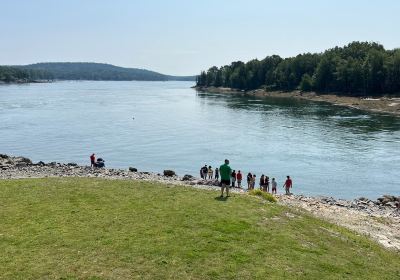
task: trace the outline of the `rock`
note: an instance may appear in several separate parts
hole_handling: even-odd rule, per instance
[[[175,176],[176,176],[176,173],[172,170],[164,170],[163,172],[164,176],[170,177]]]
[[[36,165],[41,166],[45,166],[46,164],[42,161],[38,161],[40,162],[36,163]]]
[[[138,171],[137,168],[131,167],[129,167],[129,171],[132,172],[137,172]]]
[[[183,176],[182,181],[190,181],[194,179],[195,178],[191,175],[187,174]]]
[[[17,157],[13,160],[20,163],[25,163],[27,165],[31,165],[32,163],[33,162],[29,159],[24,157]]]
[[[392,201],[396,201],[398,199],[394,196],[390,195],[384,195],[382,196],[384,200]]]
[[[395,202],[388,202],[388,203],[384,205],[386,206],[394,208],[397,208],[397,203]]]
[[[359,201],[367,201],[370,199],[363,197],[358,198]]]
[[[0,154],[0,158],[5,159],[9,159],[9,156],[4,154]]]
[[[74,166],[74,167],[79,165],[76,163],[68,163],[67,166]]]

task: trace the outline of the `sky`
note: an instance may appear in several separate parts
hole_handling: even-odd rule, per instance
[[[354,41],[372,41],[382,43],[387,49],[400,48],[400,1],[396,0],[367,1],[363,0],[279,0],[274,1],[264,0],[139,0],[0,0],[0,24],[1,28],[0,47],[0,65],[15,65],[42,62],[80,61],[108,63],[125,67],[142,68],[173,75],[194,75],[213,66],[222,66],[238,60],[247,61],[255,58],[262,59],[267,56],[275,54],[286,57],[308,52],[320,52],[335,46],[342,46]]]

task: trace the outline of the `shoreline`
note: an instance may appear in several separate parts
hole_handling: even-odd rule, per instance
[[[320,196],[289,195],[277,194],[278,204],[295,208],[327,221],[347,228],[361,234],[368,236],[386,248],[400,251],[400,209],[395,207],[400,203],[400,197],[386,195],[375,201],[365,198],[361,198],[350,200],[338,199],[330,197]],[[211,191],[219,191],[218,181],[207,181],[188,175],[182,177],[175,175],[173,171],[167,171],[166,175],[147,172],[140,172],[130,169],[92,168],[88,166],[80,166],[75,163],[58,163],[54,162],[48,163],[41,162],[33,163],[30,159],[22,157],[14,157],[6,155],[0,155],[0,181],[9,179],[50,178],[79,177],[118,180],[131,180],[152,181],[167,185],[174,185]],[[247,195],[247,190],[234,188],[230,190],[235,195]]]
[[[247,91],[241,90],[236,90],[231,88],[215,87],[199,87],[195,86],[194,89],[200,92],[207,92],[223,94],[239,94],[260,97],[271,97],[292,98],[320,102],[327,102],[333,105],[342,106],[355,109],[378,113],[382,113],[400,116],[400,97],[387,97],[367,98],[343,96],[332,94],[318,94],[314,92],[302,92],[297,90],[288,92],[282,91],[268,91],[261,89]]]

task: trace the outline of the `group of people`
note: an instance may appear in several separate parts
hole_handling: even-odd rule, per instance
[[[200,170],[200,175],[202,179],[207,180],[213,180],[211,179],[219,180],[219,177],[221,177],[220,185],[221,187],[221,196],[223,196],[224,188],[228,197],[229,195],[229,188],[235,187],[242,188],[242,184],[243,176],[240,170],[236,171],[231,169],[229,165],[229,160],[225,160],[225,163],[218,168],[212,169],[212,167],[207,165],[203,166]],[[277,194],[277,182],[275,178],[270,179],[269,176],[262,174],[259,180],[259,186],[260,190],[267,192],[271,191],[272,194]],[[247,175],[247,190],[254,190],[256,183],[256,175],[249,172]],[[292,187],[292,179],[288,175],[283,186],[287,195],[291,194],[290,190]]]
[[[215,173],[215,180],[218,180],[219,178],[219,169],[217,168],[216,167],[215,172],[212,167],[213,166],[209,166],[205,165],[206,166],[201,167],[200,172],[200,177],[205,180],[210,179],[208,180],[212,180]]]

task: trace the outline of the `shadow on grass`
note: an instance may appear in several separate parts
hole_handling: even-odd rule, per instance
[[[214,198],[215,200],[219,201],[223,201],[223,202],[227,201],[230,196],[229,197],[223,196],[225,197],[218,196]]]

